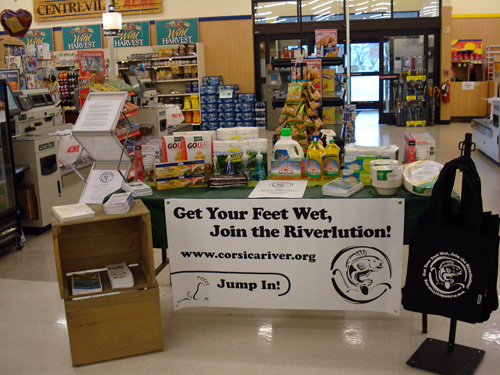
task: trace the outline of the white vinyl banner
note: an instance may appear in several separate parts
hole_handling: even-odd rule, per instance
[[[404,200],[395,198],[378,199],[166,199],[165,206],[168,244],[174,308],[199,307],[228,307],[376,311],[399,315],[400,303],[404,219]]]

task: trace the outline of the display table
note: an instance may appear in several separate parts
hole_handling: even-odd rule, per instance
[[[151,213],[153,237],[153,247],[165,249],[168,247],[165,216],[164,200],[170,198],[214,199],[246,199],[255,187],[248,187],[213,189],[206,187],[197,187],[165,190],[161,191],[153,189],[153,195],[140,198],[144,203]],[[373,187],[369,186],[348,198],[343,198],[327,196],[322,195],[321,186],[308,186],[306,190],[303,198],[316,199],[349,199],[354,198],[358,199],[367,198],[401,198],[405,199],[405,208],[404,243],[408,244],[413,226],[416,221],[418,216],[429,208],[430,202],[430,197],[423,197],[412,194],[403,187],[399,188],[394,196],[385,196],[379,195]]]

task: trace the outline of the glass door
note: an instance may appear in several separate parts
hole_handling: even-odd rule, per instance
[[[399,87],[399,76],[405,71],[410,70],[427,71],[427,64],[425,51],[427,46],[425,35],[418,35],[394,36],[382,36],[381,44],[382,73],[380,77],[380,89],[379,122],[383,124],[395,124],[397,113],[399,109],[397,100],[402,96],[398,93]]]
[[[379,41],[375,42],[354,42],[350,44],[350,56],[351,68],[350,87],[351,103],[356,104],[357,108],[377,108],[380,99],[379,86],[380,59],[379,46]]]

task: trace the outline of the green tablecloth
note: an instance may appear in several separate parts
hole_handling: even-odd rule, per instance
[[[205,187],[193,187],[158,191],[153,188],[153,195],[140,198],[144,203],[151,213],[153,244],[155,248],[168,248],[164,204],[164,200],[170,198],[203,199],[246,199],[253,189],[256,184],[251,184],[254,186],[248,187],[228,188],[216,189]],[[394,196],[385,196],[379,195],[373,187],[367,186],[362,190],[348,198],[342,198],[321,195],[321,186],[308,186],[306,190],[303,198],[312,199],[329,199],[378,198],[382,199],[387,198],[403,198],[405,202],[404,244],[408,244],[413,227],[416,222],[418,216],[429,208],[430,202],[430,197],[424,197],[415,195],[408,192],[404,187],[400,187]],[[375,213],[359,213],[362,214],[377,214]]]

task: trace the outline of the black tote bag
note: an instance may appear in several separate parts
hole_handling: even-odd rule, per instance
[[[430,211],[420,216],[414,227],[409,246],[409,254],[406,281],[402,291],[402,305],[406,310],[443,316],[471,323],[483,322],[489,318],[491,312],[498,308],[498,300],[496,287],[498,271],[499,216],[483,212],[480,179],[474,164],[470,158],[462,156],[447,163],[443,168],[433,188]],[[460,212],[451,212],[451,197],[457,169],[463,173]]]

